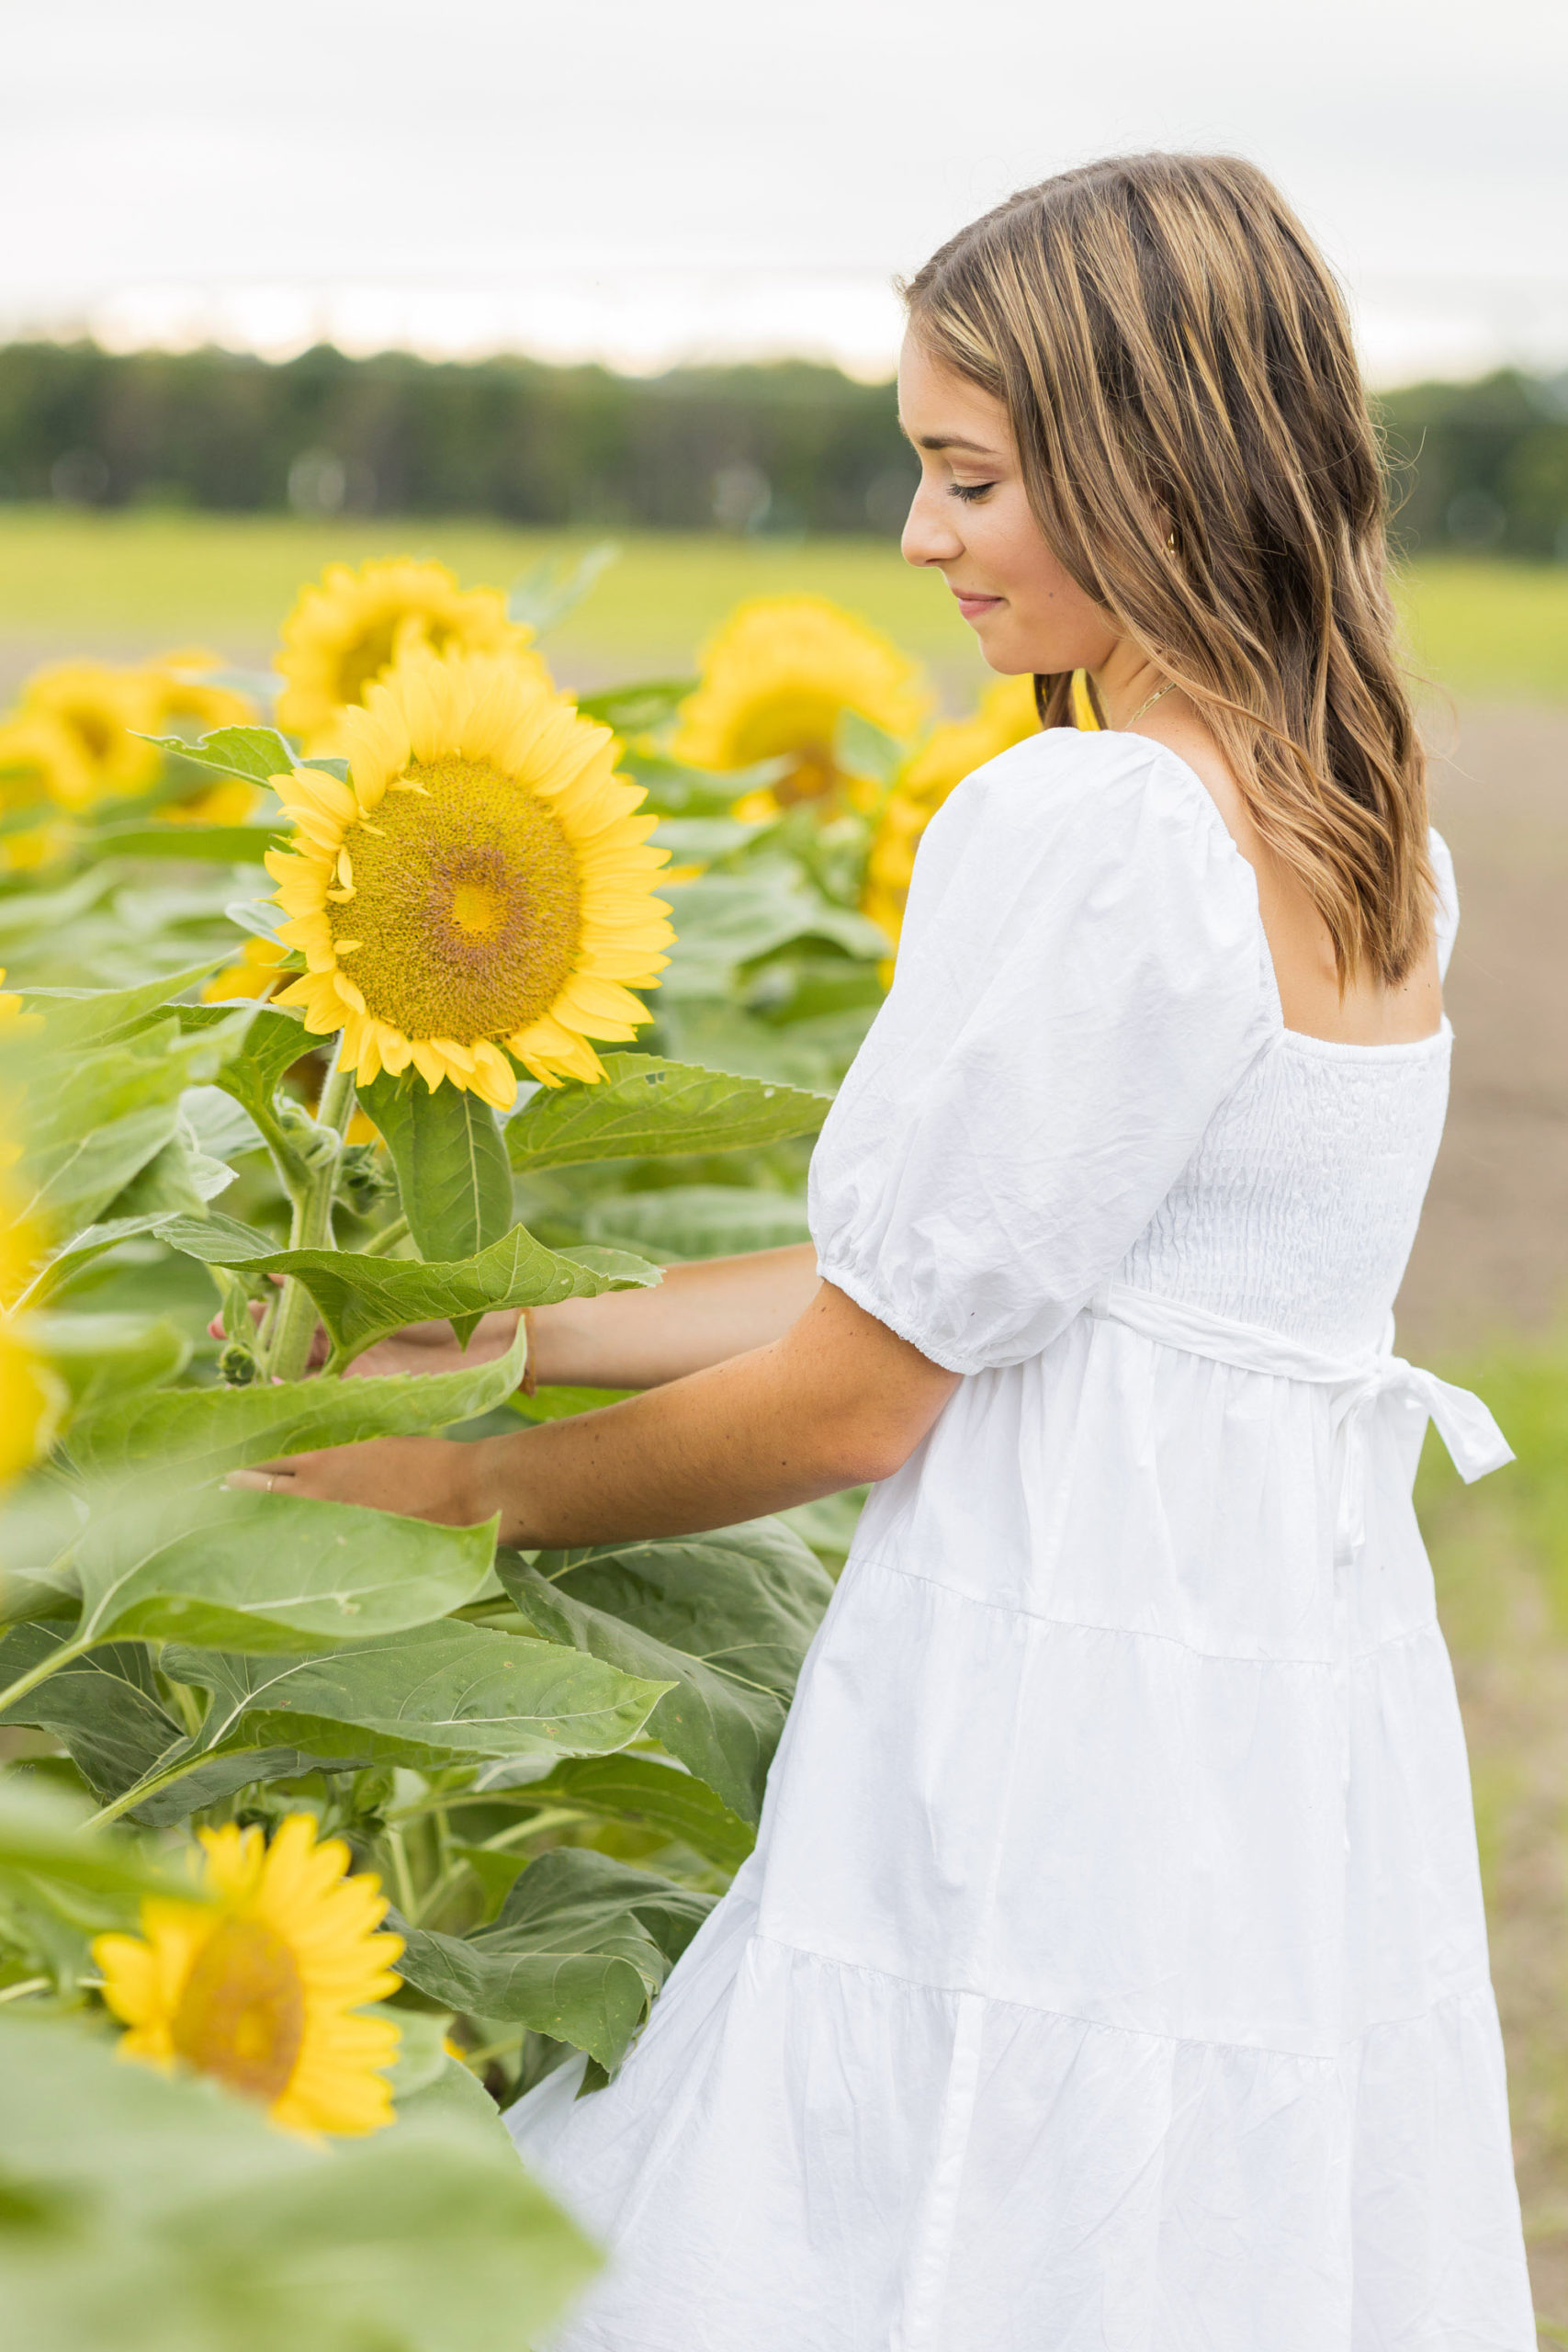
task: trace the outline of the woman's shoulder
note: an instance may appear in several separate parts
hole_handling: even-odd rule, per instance
[[[1251,876],[1211,795],[1187,763],[1156,741],[1134,734],[1056,728],[1028,737],[976,770],[956,787],[928,827],[928,840],[945,861],[967,852],[983,858],[1045,855],[1095,871],[1111,863],[1186,866],[1210,879],[1216,874],[1246,890]]]

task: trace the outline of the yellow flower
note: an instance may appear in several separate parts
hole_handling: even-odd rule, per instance
[[[931,818],[960,781],[984,763],[1039,729],[1032,677],[1001,678],[987,690],[971,718],[941,725],[900,774],[882,810],[868,857],[862,909],[897,945],[917,846]]]
[[[65,806],[75,810],[107,797],[136,795],[157,779],[162,755],[139,736],[155,731],[159,700],[151,673],[84,660],[53,666],[34,673],[23,685],[20,716],[45,714],[59,721],[70,733],[81,756],[73,771],[58,771],[51,793]]]
[[[60,1382],[28,1340],[25,1319],[5,1312],[26,1286],[38,1259],[37,1237],[28,1224],[17,1216],[9,1187],[0,1190],[0,1487],[31,1466],[52,1442],[64,1396]],[[21,1000],[13,994],[0,995],[0,1024],[16,1020]],[[0,1149],[0,1166],[11,1165],[19,1153],[9,1142]]]
[[[94,771],[74,732],[51,712],[18,713],[0,724],[0,813],[39,808],[76,808],[88,805],[95,794]],[[60,854],[71,841],[73,827],[60,815],[46,815],[41,821],[0,833],[0,872],[32,871]]]
[[[203,1001],[213,1003],[228,1002],[241,997],[263,997],[279,976],[277,968],[288,952],[276,940],[254,935],[246,937],[237,963],[217,973],[202,989]]]
[[[842,713],[852,709],[899,740],[915,733],[925,718],[931,699],[916,668],[887,638],[827,599],[805,595],[750,601],[739,606],[705,650],[701,684],[684,705],[672,748],[674,757],[723,774],[782,755],[793,759],[792,770],[769,790],[748,794],[736,803],[736,815],[759,820],[801,801],[817,803],[824,815],[836,813],[843,801],[863,798],[863,789],[837,766],[834,737]]]
[[[156,658],[147,671],[155,703],[155,715],[148,731],[159,734],[180,733],[193,740],[221,728],[255,725],[260,715],[253,699],[204,675],[222,667],[220,655],[199,647],[175,650]],[[220,824],[243,824],[260,803],[259,789],[238,777],[205,785],[186,797],[164,806],[160,815],[174,821]]]
[[[488,588],[463,593],[445,565],[405,559],[367,561],[356,570],[340,562],[328,565],[320,582],[306,586],[282,626],[282,645],[275,664],[286,682],[276,710],[278,727],[302,740],[307,753],[340,753],[345,749],[344,711],[366,701],[367,688],[409,653],[458,651],[511,654],[534,669],[542,683],[548,675],[537,656],[525,654],[533,630],[509,621],[502,594]]]
[[[308,1031],[343,1031],[341,1064],[365,1080],[413,1065],[433,1090],[446,1079],[508,1110],[516,1091],[509,1052],[545,1084],[604,1075],[589,1039],[626,1040],[649,1015],[629,989],[653,985],[672,934],[652,883],[668,853],[645,846],[657,820],[636,814],[645,794],[615,776],[615,739],[514,659],[457,653],[404,662],[344,717],[350,781],[308,767],[273,781],[299,831],[289,851],[267,853],[286,921],[276,936],[305,955],[308,969],[276,1001],[302,1005]]]
[[[316,1844],[316,1825],[308,1814],[288,1817],[268,1846],[256,1827],[204,1829],[204,1900],[144,1899],[141,1935],[102,1934],[93,1943],[107,2007],[127,2027],[119,2054],[166,2068],[180,2061],[265,2104],[275,2122],[308,2133],[361,2134],[394,2120],[386,2071],[395,2061],[400,2033],[391,2019],[355,2014],[396,1989],[400,1938],[375,1932],[388,1907],[373,1874],[347,1875],[350,1851],[339,1839]]]

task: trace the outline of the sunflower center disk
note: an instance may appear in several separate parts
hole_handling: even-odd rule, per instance
[[[360,943],[343,956],[343,967],[364,994],[367,1013],[414,1039],[446,1038],[466,1046],[513,1035],[547,1012],[575,967],[581,938],[581,896],[577,859],[547,804],[519,782],[480,763],[448,760],[408,768],[405,781],[424,786],[422,794],[389,790],[368,822],[348,829],[355,895],[327,907],[333,937]]]
[[[304,1992],[295,1956],[282,1938],[259,1921],[231,1918],[209,1939],[191,1971],[173,2020],[172,2038],[175,2051],[201,2072],[218,2076],[238,2091],[270,2101],[278,2098],[288,2085],[299,2055],[305,2027]]]

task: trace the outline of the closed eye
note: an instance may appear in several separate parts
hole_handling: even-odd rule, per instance
[[[973,503],[982,498],[996,486],[993,481],[972,484],[960,484],[955,482],[949,485],[951,495],[966,503]]]

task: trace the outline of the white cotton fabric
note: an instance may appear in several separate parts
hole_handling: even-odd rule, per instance
[[[894,987],[829,1117],[812,1165],[811,1217],[824,1276],[963,1380],[926,1442],[872,1498],[786,1726],[756,1852],[678,1968],[615,2083],[578,2101],[576,2066],[547,2079],[509,2119],[520,2148],[615,2254],[560,2352],[1528,2352],[1534,2346],[1461,1729],[1410,1493],[1422,1413],[1377,1410],[1358,1457],[1354,1552],[1337,1539],[1347,1464],[1331,1388],[1172,1346],[1088,1305],[1111,1283],[1357,1360],[1379,1347],[1416,1228],[1446,1108],[1450,1030],[1407,1046],[1339,1046],[1285,1030],[1248,867],[1192,771],[1144,738],[1054,731],[1015,748],[958,787],[921,845]],[[1434,835],[1444,964],[1457,918],[1447,852]]]

